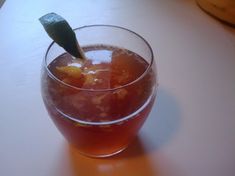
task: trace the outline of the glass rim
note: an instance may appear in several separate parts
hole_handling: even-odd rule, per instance
[[[46,51],[46,53],[43,60],[43,65],[46,70],[48,75],[53,79],[63,85],[67,87],[71,88],[75,90],[93,92],[102,92],[113,91],[121,89],[129,86],[132,85],[142,79],[149,71],[151,69],[154,62],[154,56],[153,51],[150,45],[147,41],[147,40],[137,33],[133,31],[126,28],[115,25],[103,24],[95,24],[91,25],[87,25],[72,29],[75,31],[78,31],[85,28],[96,27],[106,27],[115,28],[119,29],[124,30],[133,34],[141,39],[147,46],[150,51],[151,56],[149,65],[148,66],[145,70],[139,77],[132,81],[128,83],[114,88],[98,89],[94,89],[80,88],[69,84],[64,82],[55,76],[48,68],[47,64],[47,60],[48,54],[51,48],[55,43],[55,41],[51,42]]]

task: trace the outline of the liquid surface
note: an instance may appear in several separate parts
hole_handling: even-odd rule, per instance
[[[62,81],[66,83],[79,88],[100,90],[115,88],[129,83],[133,81],[143,74],[147,67],[148,67],[148,63],[142,58],[138,55],[130,51],[109,46],[97,45],[83,48],[84,51],[87,58],[86,60],[74,59],[70,54],[66,53],[56,58],[48,67],[51,72],[58,78]]]

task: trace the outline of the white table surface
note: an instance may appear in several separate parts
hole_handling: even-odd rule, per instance
[[[235,28],[229,27],[209,16],[200,9],[193,0],[84,0],[42,0],[38,1],[22,0],[7,0],[0,9],[0,132],[0,176],[75,176],[91,175],[166,176],[235,176]],[[74,28],[79,26],[98,23],[119,25],[135,31],[147,39],[153,48],[157,63],[159,81],[160,85],[157,99],[151,114],[141,131],[137,140],[124,152],[116,157],[105,159],[91,159],[80,155],[67,144],[48,116],[41,99],[40,90],[40,69],[43,56],[47,47],[51,41],[44,31],[38,20],[40,16],[52,11],[64,16]]]

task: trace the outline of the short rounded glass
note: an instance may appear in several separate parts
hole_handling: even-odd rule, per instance
[[[135,137],[147,118],[151,110],[156,96],[157,84],[157,79],[156,68],[152,49],[146,40],[135,32],[122,27],[110,25],[91,25],[74,29],[75,33],[80,45],[84,50],[90,47],[99,46],[117,48],[117,53],[124,50],[137,56],[143,60],[139,63],[145,64],[144,70],[138,77],[131,81],[121,85],[108,88],[103,88],[95,89],[75,86],[61,79],[50,70],[50,65],[60,56],[65,53],[64,49],[59,46],[54,42],[51,43],[43,60],[41,80],[41,88],[43,100],[47,110],[51,118],[59,130],[64,136],[67,141],[76,147],[79,152],[90,157],[104,157],[111,156],[120,152],[125,149],[128,145]],[[121,72],[117,73],[121,80],[127,76]],[[133,65],[123,65],[123,67],[130,67]],[[105,79],[110,79],[106,75]],[[112,55],[110,62],[112,64]],[[120,61],[116,59],[117,64]],[[132,70],[134,72],[139,70]]]

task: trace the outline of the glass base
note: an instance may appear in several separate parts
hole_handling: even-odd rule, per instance
[[[97,155],[90,154],[79,151],[75,146],[73,146],[77,151],[79,153],[82,155],[87,156],[85,157],[96,158],[103,158],[110,157],[116,155],[120,153],[128,147],[126,145],[125,147],[120,149],[120,150],[107,154],[103,154]]]

